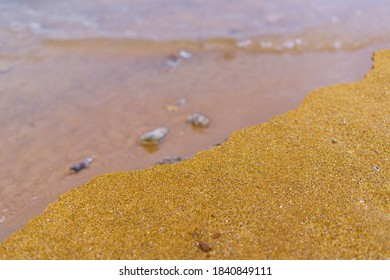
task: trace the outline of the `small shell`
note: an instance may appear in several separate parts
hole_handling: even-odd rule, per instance
[[[82,170],[83,169],[88,168],[93,161],[95,159],[92,157],[87,157],[87,158],[80,162],[70,167],[70,170],[76,173]]]
[[[160,144],[167,134],[168,133],[168,129],[164,127],[160,128],[158,128],[154,130],[147,132],[140,137],[141,143],[143,145],[148,146],[152,145],[156,145]]]
[[[193,126],[198,127],[206,127],[208,126],[210,122],[209,118],[202,114],[196,113],[194,114],[193,114],[187,118],[187,122],[191,123]]]

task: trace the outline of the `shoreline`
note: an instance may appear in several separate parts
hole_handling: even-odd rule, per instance
[[[87,184],[76,188],[60,196],[59,200],[49,205],[43,214],[33,219],[21,230],[15,233],[0,245],[0,257],[7,259],[243,259],[389,259],[389,241],[387,234],[390,230],[389,213],[389,177],[388,122],[390,99],[386,83],[390,76],[390,51],[377,51],[374,56],[374,67],[361,81],[322,88],[309,93],[299,107],[267,122],[234,132],[225,143],[210,150],[199,152],[192,158],[177,164],[157,166],[140,171],[113,173],[97,177]],[[204,243],[210,246],[212,250],[204,250]]]
[[[56,201],[61,194],[87,182],[95,176],[116,171],[140,170],[151,166],[167,157],[178,156],[185,158],[223,141],[235,130],[267,121],[271,117],[284,113],[297,107],[308,92],[316,88],[340,82],[350,82],[361,78],[371,65],[369,58],[376,46],[353,52],[261,54],[234,49],[193,51],[193,56],[174,67],[167,66],[167,57],[185,47],[169,45],[153,51],[143,47],[144,56],[123,45],[110,49],[112,45],[103,46],[96,44],[67,45],[59,47],[45,46],[34,54],[18,60],[12,59],[12,68],[0,75],[3,107],[0,106],[1,132],[3,156],[0,160],[0,172],[8,175],[0,178],[3,191],[0,201],[0,242],[44,210],[48,204]],[[138,139],[141,134],[161,126],[169,126],[171,131],[158,151],[151,153],[139,146]],[[210,128],[194,131],[184,120],[195,111],[208,115],[212,120]],[[96,160],[89,168],[69,177],[68,170],[71,165],[90,156],[95,156]],[[186,101],[185,105],[172,111],[168,109],[183,97]],[[25,171],[21,177],[19,170]]]

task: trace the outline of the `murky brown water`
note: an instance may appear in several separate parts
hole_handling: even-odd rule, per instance
[[[316,88],[342,82],[349,82],[361,79],[371,66],[372,50],[390,47],[390,20],[387,16],[390,10],[385,1],[343,1],[337,4],[330,4],[326,1],[228,1],[159,1],[146,5],[144,1],[42,1],[1,1],[0,8],[0,242],[41,212],[62,193],[87,182],[96,175],[123,170],[130,171],[149,167],[165,157],[175,155],[186,157],[223,141],[235,130],[267,121],[270,117],[281,114],[298,106],[308,92]],[[162,126],[169,127],[169,134],[156,152],[149,152],[138,144],[141,133]],[[204,113],[212,119],[210,127],[195,131],[186,122],[187,116],[195,112]],[[76,174],[69,174],[69,166],[91,155],[96,159],[89,168]],[[184,49],[193,55],[188,59],[182,58],[176,66],[169,65],[168,57]],[[180,99],[186,101],[181,106],[175,103]]]

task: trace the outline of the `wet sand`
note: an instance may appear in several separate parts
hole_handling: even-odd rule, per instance
[[[390,51],[381,51],[376,54],[374,67],[362,81],[337,85],[316,90],[308,95],[298,108],[264,123],[235,132],[224,144],[207,151],[200,152],[190,159],[177,164],[157,166],[141,171],[115,173],[97,177],[87,184],[61,195],[60,199],[48,207],[42,215],[35,218],[0,246],[0,256],[5,259],[239,259],[388,259],[390,250],[389,167],[389,133],[390,99],[388,82],[390,78]],[[211,109],[210,113],[216,128],[219,122],[230,121],[224,117],[218,121],[221,111],[216,116]],[[239,75],[232,91],[240,89],[240,81],[245,84],[248,74],[242,79]],[[245,109],[259,111],[259,103],[251,101]],[[206,109],[207,101],[197,100],[197,108]],[[157,153],[173,145],[168,139]],[[116,113],[111,110],[102,110],[97,116]],[[250,93],[262,91],[259,87],[251,87]],[[205,83],[209,93],[213,84]],[[295,58],[286,55],[282,61]],[[228,92],[220,98],[229,99]],[[333,54],[323,60],[328,63]],[[185,135],[197,135],[189,130]],[[172,133],[180,136],[179,129]],[[181,123],[177,114],[177,124]],[[172,119],[167,117],[168,125]],[[205,133],[212,131],[211,126]],[[220,63],[229,63],[222,59]]]
[[[210,148],[226,139],[235,130],[266,121],[272,117],[296,108],[310,90],[331,84],[359,80],[371,66],[370,58],[372,50],[380,46],[373,46],[356,51],[341,52],[287,53],[265,53],[241,49],[229,44],[186,42],[156,43],[127,40],[47,40],[39,49],[21,57],[3,56],[1,60],[4,71],[0,74],[2,99],[0,111],[1,135],[1,145],[0,172],[8,175],[0,177],[0,241],[4,239],[46,208],[48,204],[58,199],[59,195],[89,181],[95,176],[116,171],[129,171],[147,168],[166,157],[177,155],[186,158],[201,150]],[[170,131],[163,144],[152,153],[139,145],[139,138],[143,132],[166,125]],[[202,112],[212,119],[209,129],[194,130],[185,122],[187,116],[195,112]],[[166,63],[169,55],[178,53],[182,49],[190,50],[194,56],[173,68]],[[69,174],[69,166],[91,155],[96,159],[88,169],[76,174]],[[186,103],[180,107],[175,103],[180,99],[185,99]]]

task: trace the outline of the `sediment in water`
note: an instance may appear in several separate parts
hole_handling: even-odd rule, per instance
[[[353,259],[390,259],[390,184],[389,175],[390,137],[389,133],[390,113],[390,51],[381,51],[374,54],[374,66],[364,79],[358,82],[327,87],[310,93],[300,107],[268,122],[236,132],[223,144],[210,150],[201,152],[192,158],[176,164],[159,165],[142,171],[114,173],[97,177],[89,183],[64,194],[41,215],[33,219],[22,229],[14,234],[0,246],[0,258],[5,259]]]

